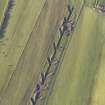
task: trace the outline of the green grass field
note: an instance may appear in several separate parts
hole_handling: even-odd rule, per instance
[[[92,96],[91,100],[90,105],[96,105],[94,104],[100,105],[104,105],[105,103],[105,99],[104,101],[105,93],[104,95],[105,90],[104,85],[105,87],[105,42],[101,53],[101,59],[99,68],[99,72],[96,76],[95,84],[93,89]]]
[[[30,2],[27,0],[25,4],[24,5],[24,0],[21,0],[19,5],[18,2],[20,1],[15,1],[15,5],[12,11],[10,20],[9,21],[8,27],[4,36],[5,36],[3,40],[2,38],[2,43],[0,43],[0,61],[1,68],[0,73],[0,91],[3,87],[3,83],[4,85],[7,80],[7,83],[12,73],[15,69],[19,59],[22,53],[27,42],[31,32],[32,32],[34,25],[37,19],[41,9],[44,4],[44,1],[40,0],[39,1],[34,3],[32,0]],[[34,5],[32,7],[32,4],[36,4]],[[20,10],[22,9],[23,11]],[[25,12],[24,10],[25,8]],[[38,9],[35,9],[36,8]]]
[[[14,0],[14,5],[11,11],[10,16],[6,30],[2,39],[0,39],[0,105],[32,105],[30,99],[33,94],[34,89],[39,79],[40,72],[45,71],[45,66],[46,58],[51,55],[53,51],[52,46],[53,42],[58,40],[58,29],[61,24],[63,17],[67,15],[67,4],[71,3],[74,7],[73,16],[70,18],[76,22],[74,31],[71,37],[65,38],[61,41],[61,45],[63,42],[66,46],[62,54],[59,50],[55,57],[60,58],[59,54],[61,53],[62,55],[60,60],[60,64],[56,65],[57,69],[52,66],[51,70],[56,70],[56,74],[52,77],[50,79],[48,78],[47,82],[49,82],[49,88],[47,92],[45,100],[39,100],[38,105],[105,105],[104,95],[105,91],[104,85],[105,87],[105,26],[105,14],[101,13],[97,10],[93,8],[96,0],[18,0]],[[2,21],[3,14],[5,9],[7,5],[7,0],[0,0],[0,21]],[[105,3],[105,0],[97,0],[100,3]]]
[[[91,94],[92,92],[93,87],[95,87],[95,83],[93,86],[94,80],[94,79],[98,71],[100,71],[99,66],[100,66],[101,58],[102,47],[105,41],[105,35],[104,37],[105,29],[104,17],[103,15],[98,13],[94,10],[90,8],[85,7],[83,11],[75,31],[73,35],[73,37],[69,45],[65,55],[64,60],[57,75],[54,86],[52,90],[51,94],[48,98],[48,101],[46,105],[88,105],[90,102],[91,96],[94,94]],[[101,101],[101,96],[100,98],[100,103]],[[97,105],[102,105],[101,103]],[[103,29],[101,28],[103,25]],[[104,68],[100,68],[103,69],[104,71]]]
[[[51,0],[45,3],[43,9],[42,6],[44,1],[39,1],[37,2],[32,0],[29,2],[28,0],[24,5],[24,1],[19,1],[21,2],[21,6],[17,4],[14,8],[11,17],[10,23],[12,21],[16,22],[16,17],[20,18],[18,19],[17,20],[17,24],[15,23],[9,24],[10,25],[6,32],[3,42],[8,38],[8,45],[1,49],[5,51],[6,53],[5,57],[1,56],[2,60],[0,61],[1,65],[0,78],[1,76],[0,82],[1,86],[1,90],[0,94],[1,96],[1,100],[0,105],[18,105],[18,104],[22,105],[26,105],[30,98],[32,90],[37,82],[40,71],[40,68],[42,71],[42,66],[44,63],[45,59],[47,55],[47,51],[54,38],[54,34],[57,30],[58,24],[59,24],[64,12],[63,13],[64,9],[65,1],[60,2],[62,1],[56,0],[56,2],[55,2]],[[26,8],[24,12],[19,10],[23,8],[23,7]],[[37,21],[36,22],[36,18],[37,14],[40,14]],[[57,8],[53,8],[55,7],[53,6],[58,7],[59,3],[62,4]],[[39,11],[41,7],[42,9],[43,10]],[[17,16],[19,16],[20,13],[21,18]],[[12,37],[10,33],[10,31],[12,33]],[[35,16],[33,16],[33,11]],[[24,48],[25,44],[26,46],[24,50]],[[17,14],[16,15],[16,10],[17,10]],[[58,13],[59,11],[59,15],[57,15]],[[15,4],[17,3],[16,1]],[[37,7],[34,6],[36,5]],[[14,25],[15,27],[12,26]],[[15,28],[17,29],[12,29]]]

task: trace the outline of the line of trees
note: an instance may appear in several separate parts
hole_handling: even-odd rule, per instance
[[[12,9],[14,4],[14,0],[8,0],[8,3],[6,8],[4,12],[4,14],[0,27],[0,38],[4,37],[4,33],[8,25],[8,22],[10,18],[10,14],[11,10]]]

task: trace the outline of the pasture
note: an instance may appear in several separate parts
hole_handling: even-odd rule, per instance
[[[51,93],[48,98],[48,102],[46,102],[46,105],[90,105],[96,105],[97,103],[94,103],[95,101],[98,102],[97,101],[101,103],[97,105],[102,105],[105,103],[103,99],[101,97],[102,94],[100,92],[100,99],[97,98],[98,92],[97,95],[95,95],[97,99],[98,100],[96,100],[93,98],[93,104],[91,103],[91,99],[92,95],[94,97],[92,93],[93,89],[93,86],[96,90],[96,91],[97,93],[97,88],[94,86],[96,85],[95,82],[96,75],[98,75],[100,65],[101,59],[105,59],[103,57],[101,58],[102,49],[105,41],[105,29],[104,24],[105,24],[103,15],[92,9],[93,8],[84,7],[84,8],[80,17],[80,19],[74,33],[73,32],[73,37],[69,45],[67,50],[63,61],[61,66],[59,68],[59,72],[57,72],[55,81],[52,88]],[[102,83],[100,79],[104,80],[104,76],[105,72],[104,73],[105,68],[103,68],[105,66],[101,66],[102,68],[101,68],[103,73],[101,77],[101,78],[97,76],[97,77],[100,81]],[[100,88],[102,85],[101,83]],[[103,88],[102,93],[104,90]]]
[[[24,0],[21,0],[19,5],[18,2],[20,1],[14,1],[14,8],[13,8],[11,13],[11,17],[9,21],[8,26],[4,35],[4,37],[1,41],[3,42],[1,43],[0,44],[0,70],[0,88],[1,92],[3,87],[4,89],[4,84],[8,83],[8,81],[15,69],[19,59],[25,47],[31,32],[32,32],[34,25],[38,17],[39,12],[40,12],[39,8],[42,8],[43,4],[44,6],[44,1],[40,0],[39,2],[35,2],[36,5],[38,10],[35,9],[35,4],[32,8],[33,1],[30,1],[30,2],[27,0],[25,4],[24,5]],[[28,10],[28,15],[27,13]],[[22,10],[24,11],[21,11]]]
[[[64,36],[61,41],[60,46],[64,49],[58,49],[57,54],[56,52],[55,57],[60,62],[51,66],[51,71],[54,71],[54,75],[46,80],[46,84],[48,85],[48,91],[42,91],[41,94],[44,99],[40,100],[39,98],[37,105],[104,105],[105,103],[104,96],[105,90],[104,86],[105,86],[105,29],[105,14],[94,8],[93,8],[96,2],[101,3],[105,3],[105,0],[14,0],[14,5],[10,12],[10,17],[8,22],[8,26],[6,28],[2,38],[0,38],[0,105],[32,105],[30,100],[33,95],[34,90],[36,85],[39,81],[39,76],[41,72],[45,72],[47,65],[48,67],[47,57],[52,55],[53,51],[53,42],[57,42],[59,39],[59,30],[58,30],[61,25],[63,21],[63,17],[68,15],[67,6],[70,3],[74,8],[73,13],[70,19],[75,22],[75,26],[74,30],[69,37]],[[3,15],[4,11],[7,6],[7,0],[0,0],[0,24],[4,16]]]
[[[32,0],[31,1],[25,0],[25,3],[21,0],[21,5],[19,5],[16,0],[15,3],[14,8],[11,15],[10,23],[5,34],[5,39],[4,37],[3,42],[7,43],[9,43],[4,46],[5,47],[0,50],[5,51],[5,55],[0,55],[1,58],[0,65],[1,63],[0,84],[1,89],[0,94],[0,105],[18,105],[18,104],[22,105],[26,105],[30,99],[31,94],[34,88],[39,76],[40,70],[44,70],[42,68],[44,63],[43,62],[47,59],[45,59],[48,54],[49,47],[52,43],[55,35],[54,35],[57,30],[58,25],[59,25],[64,13],[64,9],[66,2],[62,0],[63,1],[57,0],[55,3],[53,0],[47,1],[38,0],[37,2]],[[53,6],[58,7],[59,3],[62,4],[57,8],[53,8],[55,7]],[[5,40],[8,38],[7,42]],[[57,15],[58,13],[59,11],[59,15]],[[35,13],[34,14],[34,15],[31,14]]]

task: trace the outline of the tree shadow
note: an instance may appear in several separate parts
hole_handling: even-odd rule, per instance
[[[9,20],[10,18],[10,14],[12,9],[14,5],[14,0],[9,0],[8,3],[8,5],[4,13],[4,17],[1,24],[0,29],[0,38],[1,40],[4,36],[4,34],[8,25]]]

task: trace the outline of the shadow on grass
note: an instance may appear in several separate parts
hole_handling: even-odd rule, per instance
[[[0,38],[1,40],[4,36],[4,34],[8,25],[8,22],[10,18],[10,14],[12,9],[14,5],[14,0],[9,0],[8,3],[7,7],[4,13],[4,17],[1,23],[0,30]]]

